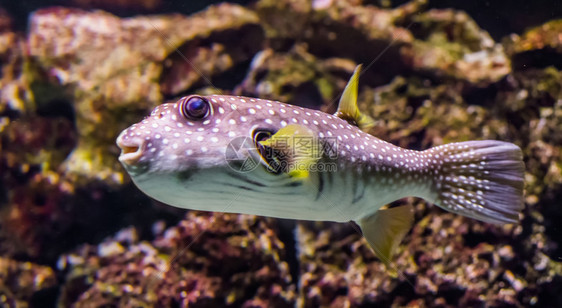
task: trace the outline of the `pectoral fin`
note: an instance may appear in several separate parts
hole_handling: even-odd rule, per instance
[[[264,147],[266,153],[261,155],[267,161],[271,168],[278,172],[287,172],[291,177],[302,178],[306,178],[313,165],[316,164],[322,155],[322,150],[316,133],[312,130],[304,126],[292,124],[284,127],[279,130],[268,139],[259,142],[260,145]]]
[[[375,214],[359,221],[358,223],[362,230],[364,236],[369,244],[381,261],[388,267],[392,257],[397,247],[411,227],[414,219],[414,211],[411,205],[401,206],[377,211]]]
[[[366,115],[361,113],[357,105],[358,95],[358,81],[361,69],[361,65],[358,65],[345,88],[343,93],[339,102],[338,109],[335,115],[362,129],[366,129],[374,125],[374,121],[370,117]]]

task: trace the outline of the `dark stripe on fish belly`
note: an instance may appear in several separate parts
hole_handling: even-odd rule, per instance
[[[250,184],[260,187],[266,187],[266,185],[260,182],[255,181],[248,178],[244,176],[240,173],[237,173],[227,172],[227,175],[235,179],[241,179],[247,183]]]
[[[321,196],[324,189],[324,174],[326,173],[321,172],[319,174],[318,172],[319,181],[318,185],[318,189],[315,200],[317,201],[320,197]]]
[[[222,182],[214,182],[215,184],[222,185],[230,187],[239,188],[248,191],[256,191],[251,187],[244,186],[242,185],[238,185],[230,183]]]
[[[366,187],[363,182],[362,184],[361,177],[359,176],[355,176],[357,177],[352,177],[355,179],[354,188],[354,193],[353,195],[354,197],[352,201],[352,204],[354,204],[360,201],[364,196]],[[359,194],[358,195],[359,188],[360,190]],[[361,183],[361,187],[359,187],[360,185]]]

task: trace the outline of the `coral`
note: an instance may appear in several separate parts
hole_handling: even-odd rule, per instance
[[[65,306],[72,305],[78,307],[112,305],[146,306],[243,307],[284,307],[294,305],[295,289],[291,282],[288,266],[284,259],[283,244],[277,237],[272,220],[244,215],[201,213],[190,212],[178,225],[167,229],[151,243],[139,241],[134,229],[125,230],[96,246],[85,246],[73,253],[62,257],[58,264],[68,272],[60,303]]]
[[[4,307],[29,307],[30,302],[34,296],[37,297],[40,292],[56,286],[57,280],[54,272],[50,267],[42,266],[28,262],[22,262],[0,257],[0,305]]]

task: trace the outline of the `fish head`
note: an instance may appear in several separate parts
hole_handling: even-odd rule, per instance
[[[244,172],[264,165],[258,142],[267,138],[283,126],[274,124],[265,108],[265,102],[263,108],[256,99],[244,98],[233,96],[205,96],[191,95],[180,99],[173,103],[167,103],[157,106],[148,117],[124,130],[117,139],[117,144],[122,150],[119,159],[133,179],[148,175],[155,176],[165,174],[180,174],[196,170],[201,171],[220,168],[228,168]]]

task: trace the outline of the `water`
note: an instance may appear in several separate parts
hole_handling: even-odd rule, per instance
[[[0,302],[7,307],[99,306],[150,307],[255,307],[518,306],[557,307],[562,301],[557,291],[562,283],[560,221],[562,120],[561,5],[556,1],[484,3],[480,6],[439,1],[429,3],[372,1],[363,5],[346,3],[337,8],[336,1],[314,1],[312,7],[299,2],[263,1],[220,3],[146,0],[143,5],[127,1],[73,1],[0,2],[0,62],[3,68],[0,77]],[[359,108],[376,120],[369,133],[400,146],[418,150],[453,141],[492,139],[512,142],[522,147],[526,166],[525,206],[518,224],[495,226],[448,213],[419,199],[407,198],[393,203],[415,207],[415,224],[402,242],[392,264],[398,275],[391,274],[370,250],[355,224],[319,223],[177,209],[151,200],[133,185],[117,159],[119,152],[114,139],[123,129],[143,119],[156,105],[190,94],[230,94],[272,99],[333,113],[342,90],[357,63],[365,64],[360,81]]]

